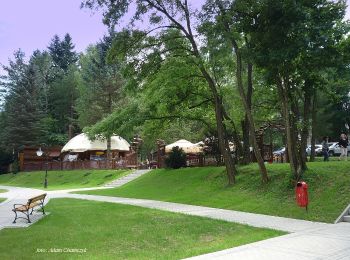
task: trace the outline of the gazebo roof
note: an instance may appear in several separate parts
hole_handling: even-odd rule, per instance
[[[89,139],[87,135],[83,133],[82,133],[69,140],[68,143],[62,148],[61,152],[83,152],[90,151],[103,150],[101,151],[107,150],[107,140],[102,138],[97,138],[93,141]],[[130,150],[130,144],[123,138],[119,136],[112,136],[111,139],[111,150],[128,151]]]
[[[185,153],[194,153],[194,154],[203,152],[203,149],[201,145],[201,142],[194,144],[184,139],[182,139],[170,144],[165,146],[165,152],[167,153],[171,151],[173,147],[178,147],[182,149]]]

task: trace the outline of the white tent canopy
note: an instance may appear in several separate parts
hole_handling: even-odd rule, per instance
[[[107,150],[107,143],[106,139],[98,138],[97,138],[93,141],[89,139],[87,135],[83,133],[82,133],[69,140],[68,143],[62,148],[61,152],[81,152],[101,150]],[[130,150],[130,145],[126,140],[119,136],[112,136],[111,139],[111,150],[128,151]]]
[[[170,144],[165,146],[165,152],[167,153],[171,151],[173,147],[178,147],[182,149],[186,154],[190,153],[194,153],[194,154],[203,152],[202,144],[201,142],[194,144],[186,140],[182,139]]]

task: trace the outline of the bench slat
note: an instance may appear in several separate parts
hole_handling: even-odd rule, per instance
[[[33,203],[34,202],[45,199],[45,198],[47,194],[45,193],[46,194],[42,194],[35,197],[30,198],[28,201],[27,205],[29,205]]]

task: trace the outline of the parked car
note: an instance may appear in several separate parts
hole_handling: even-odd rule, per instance
[[[273,152],[273,155],[277,156],[282,155],[284,155],[285,151],[285,147],[281,147],[283,148],[280,148],[277,150]]]
[[[320,144],[316,144],[315,147],[315,154],[318,156],[322,155],[322,145]],[[307,156],[310,156],[311,154],[311,145],[310,145],[306,148],[306,152]]]
[[[329,155],[332,156],[337,156],[341,154],[341,151],[339,146],[337,142],[335,143],[333,143],[329,148]],[[350,155],[350,144],[347,148],[348,152],[348,155]]]

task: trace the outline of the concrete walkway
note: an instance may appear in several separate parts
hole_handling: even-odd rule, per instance
[[[0,189],[5,189],[9,191],[5,193],[0,193],[0,198],[6,198],[8,199],[0,204],[0,230],[4,228],[8,228],[27,227],[32,224],[36,222],[44,216],[38,212],[33,212],[33,214],[30,218],[32,223],[28,224],[26,220],[22,219],[18,219],[16,224],[12,223],[14,219],[15,215],[12,211],[13,207],[13,204],[24,204],[27,202],[28,198],[45,193],[42,190],[26,188],[13,187],[5,186],[0,186]],[[18,215],[21,216],[20,212]],[[48,216],[48,214],[50,213],[46,212]]]
[[[307,230],[257,242],[217,252],[190,258],[188,259],[195,260],[223,259],[238,260],[297,260],[350,260],[350,224],[346,223],[341,223],[339,224],[331,224],[322,228]]]
[[[71,194],[66,190],[60,191],[48,191],[48,199],[53,198],[71,198],[98,201],[131,205],[197,216],[205,217],[250,225],[250,226],[270,228],[287,232],[291,234],[246,245],[213,253],[192,258],[193,259],[281,259],[286,260],[293,259],[350,259],[350,223],[330,224],[278,217],[227,210],[176,203],[165,202],[150,200],[79,194]],[[0,215],[3,216],[1,222],[6,222],[6,214],[12,217],[7,217],[8,221],[12,222],[13,217],[8,206],[13,204],[15,200],[24,203],[23,199],[35,195],[43,193],[43,191],[39,190],[0,186],[0,189],[7,189],[11,192],[0,194],[3,197],[10,195],[10,199],[7,202],[0,204]],[[85,189],[74,189],[77,190],[87,190]]]
[[[138,178],[143,175],[151,171],[151,169],[142,169],[140,170],[138,169],[133,172],[115,180],[111,182],[104,185],[104,187],[108,187],[113,188],[119,187]]]
[[[289,232],[297,232],[309,229],[313,229],[325,227],[333,224],[331,224],[286,218],[259,214],[248,213],[244,212],[199,206],[168,202],[157,201],[153,200],[117,197],[81,194],[71,194],[62,192],[53,194],[49,193],[51,198],[71,198],[106,202],[130,205],[162,210],[172,212],[204,217],[249,225],[254,227],[269,228]]]

